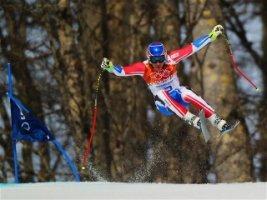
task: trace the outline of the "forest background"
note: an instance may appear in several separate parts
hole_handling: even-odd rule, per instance
[[[7,90],[6,75],[3,65],[8,62],[12,63],[15,82],[15,93],[41,119],[45,122],[51,132],[61,141],[76,163],[84,181],[95,181],[99,180],[131,182],[203,183],[267,181],[267,102],[267,1],[261,0],[254,1],[244,0],[134,0],[130,1],[116,0],[0,0],[0,63],[2,67],[0,77],[1,108],[0,113],[0,182],[4,183],[13,181],[12,168],[11,131],[9,102],[5,94]],[[81,169],[82,156],[91,122],[97,79],[103,57],[108,57],[116,64],[125,64],[144,60],[146,47],[151,41],[162,41],[169,50],[184,46],[203,34],[208,34],[217,23],[223,25],[239,64],[261,88],[260,92],[256,91],[242,79],[237,76],[231,66],[231,62],[226,41],[221,38],[188,59],[179,64],[178,73],[182,84],[191,88],[213,106],[222,117],[229,119],[238,119],[241,123],[231,134],[220,137],[215,129],[211,129],[213,137],[207,144],[197,130],[187,125],[176,116],[165,117],[156,111],[153,101],[153,97],[141,77],[117,77],[106,72],[101,79],[99,95],[99,109],[96,132],[93,144],[93,150],[86,170]],[[67,181],[74,180],[66,164],[54,147],[48,143],[37,143],[19,142],[18,148],[22,182]]]

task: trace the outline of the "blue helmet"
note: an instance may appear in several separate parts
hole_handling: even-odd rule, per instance
[[[153,42],[149,44],[147,50],[148,57],[149,56],[160,56],[165,55],[165,48],[163,44],[159,42]]]
[[[152,57],[153,58],[157,58],[162,57],[160,58],[165,59],[166,53],[166,51],[164,45],[160,42],[153,42],[149,44],[147,50],[147,56],[150,61]]]

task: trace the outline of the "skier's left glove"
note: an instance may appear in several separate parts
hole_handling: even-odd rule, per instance
[[[222,25],[217,25],[216,26],[215,25],[213,29],[209,34],[209,36],[213,42],[214,41],[216,40],[218,36],[222,34],[224,29]]]
[[[113,72],[114,70],[114,66],[112,62],[108,59],[107,58],[103,58],[103,60],[101,64],[101,68],[108,71],[109,72]]]

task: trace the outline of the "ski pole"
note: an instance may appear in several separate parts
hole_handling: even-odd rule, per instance
[[[246,73],[242,71],[240,67],[238,65],[236,61],[236,59],[234,55],[232,50],[231,45],[225,34],[222,35],[226,42],[227,42],[228,46],[229,53],[231,60],[231,64],[233,65],[231,65],[235,71],[239,76],[241,76],[247,81],[258,91],[259,91],[259,88],[257,86],[250,78]]]
[[[98,94],[100,85],[100,81],[104,70],[101,70],[99,74],[97,79],[97,83],[96,87],[95,94],[94,106],[92,112],[91,126],[88,132],[87,139],[87,143],[84,152],[82,162],[82,169],[85,169],[86,164],[88,160],[92,147],[92,143],[94,135],[95,135],[96,129],[96,124],[98,108]]]

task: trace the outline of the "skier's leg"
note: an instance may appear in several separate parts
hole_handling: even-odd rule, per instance
[[[201,97],[197,95],[192,91],[184,87],[181,87],[180,90],[181,91],[183,100],[191,104],[199,110],[203,110],[205,114],[205,117],[209,120],[212,125],[216,127],[222,132],[229,128],[229,124],[223,119],[220,118],[215,112],[213,108],[204,101]]]
[[[162,104],[166,106],[173,112],[181,118],[191,125],[192,125],[198,129],[200,129],[200,120],[198,116],[196,116],[190,112],[189,112],[187,108],[182,105],[178,102],[173,99],[167,91],[162,90],[158,92],[156,96],[162,103]]]
[[[188,89],[187,88],[182,86],[180,89],[181,93],[181,95],[184,101],[189,103],[199,110],[203,110],[206,118],[208,118],[214,114],[215,112],[213,108],[204,101],[201,97],[197,95],[192,91]]]

